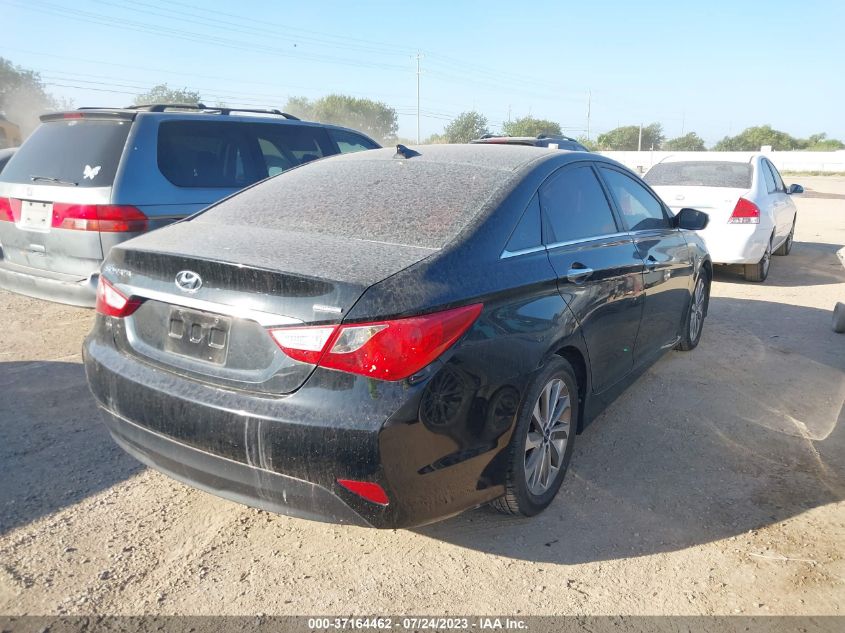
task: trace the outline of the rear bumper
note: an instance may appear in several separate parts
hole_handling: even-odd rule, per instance
[[[101,315],[82,349],[89,386],[104,414],[111,434],[124,449],[144,463],[190,485],[245,504],[296,517],[382,528],[412,527],[451,516],[503,494],[505,477],[491,464],[508,439],[507,428],[498,428],[479,437],[471,433],[480,424],[468,417],[449,427],[433,427],[419,419],[420,403],[431,381],[414,384],[382,382],[318,368],[300,389],[286,396],[273,396],[230,390],[183,377],[116,349],[111,332]],[[386,507],[365,500],[337,484],[338,478],[378,483],[386,492],[390,502]]]
[[[727,225],[710,228],[697,232],[705,243],[714,264],[756,264],[763,258],[772,231],[770,227],[759,225]]]
[[[96,301],[96,290],[99,274],[94,272],[86,279],[71,281],[57,279],[45,276],[35,269],[24,269],[17,267],[12,268],[5,266],[0,261],[0,288],[16,293],[42,299],[76,306],[94,308]]]
[[[143,463],[175,479],[232,501],[274,512],[306,519],[364,526],[371,526],[368,522],[330,491],[319,485],[217,456],[191,447],[137,425],[103,408],[105,422],[114,440],[128,453]]]

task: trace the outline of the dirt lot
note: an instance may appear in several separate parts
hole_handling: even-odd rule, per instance
[[[845,268],[838,252],[845,244],[845,178],[800,178],[811,190],[801,200],[796,246],[791,257],[774,259],[768,283],[751,285],[726,271],[717,276],[702,345],[691,354],[670,352],[578,439],[570,473],[557,500],[545,514],[532,520],[507,519],[483,508],[426,528],[409,531],[380,531],[313,523],[246,508],[191,489],[141,466],[114,445],[100,422],[80,364],[80,344],[93,319],[90,312],[0,293],[0,613],[11,614],[223,614],[475,614],[843,614],[845,605],[845,336],[831,332],[831,310],[836,300],[845,300]]]

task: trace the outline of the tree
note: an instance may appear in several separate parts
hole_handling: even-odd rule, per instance
[[[726,136],[713,147],[713,151],[759,151],[762,146],[769,145],[773,150],[784,151],[795,149],[801,147],[801,141],[784,132],[773,129],[769,124],[747,128],[737,135],[732,137]]]
[[[191,91],[186,88],[180,89],[170,89],[167,84],[163,83],[155,86],[147,92],[136,96],[133,102],[136,105],[146,105],[160,103],[166,104],[197,105],[201,100],[201,95],[197,92]]]
[[[819,133],[810,136],[806,141],[803,141],[803,149],[810,151],[833,151],[845,149],[845,143],[837,139],[828,139],[826,133]]]
[[[589,151],[596,151],[599,149],[598,145],[595,140],[589,139],[585,136],[578,136],[577,141]]]
[[[448,143],[465,143],[489,133],[487,118],[475,111],[470,111],[461,114],[446,126],[443,135]]]
[[[683,136],[668,140],[665,145],[665,148],[672,151],[703,151],[706,149],[704,140],[694,132],[691,132]]]
[[[618,127],[600,135],[597,139],[597,143],[603,150],[634,151],[639,149],[640,126],[634,125]],[[660,149],[665,138],[661,124],[655,122],[647,126],[642,127],[642,142],[641,146],[643,150]]]
[[[285,111],[300,117],[321,122],[340,125],[361,131],[383,144],[388,145],[396,143],[398,128],[398,118],[395,110],[382,102],[336,94],[332,94],[313,101],[303,97],[294,97],[289,99],[285,107]]]
[[[539,119],[529,116],[506,122],[502,126],[503,134],[509,136],[522,136],[535,137],[541,134],[552,135],[562,135],[561,127],[558,123],[548,120]]]
[[[14,65],[8,60],[0,57],[0,108],[5,114],[9,121],[19,126],[23,137],[27,136],[39,123],[39,115],[49,110],[53,110],[61,106],[54,97],[48,93],[38,73]]]

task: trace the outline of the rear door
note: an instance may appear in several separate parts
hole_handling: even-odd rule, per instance
[[[7,198],[12,209],[14,222],[0,221],[0,243],[3,255],[0,265],[23,272],[36,270],[45,276],[66,281],[80,281],[98,270],[103,253],[97,221],[85,220],[80,209],[109,204],[113,185],[132,123],[131,116],[71,113],[52,117],[37,128],[11,159],[0,175],[0,197]]]
[[[616,383],[632,370],[634,348],[643,308],[643,262],[636,254],[631,238],[620,226],[605,192],[591,163],[585,162],[561,168],[540,187],[540,202],[543,215],[543,235],[551,263],[557,275],[559,290],[581,325],[589,353],[594,392],[600,392]]]
[[[693,268],[689,248],[681,231],[673,227],[670,213],[661,201],[637,179],[612,166],[603,165],[598,169],[610,192],[624,224],[633,240],[637,253],[645,265],[644,279],[645,301],[642,322],[637,338],[634,354],[634,362],[639,363],[660,350],[675,343],[686,314],[690,299],[691,283]]]

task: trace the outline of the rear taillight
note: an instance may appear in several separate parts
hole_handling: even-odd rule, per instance
[[[416,317],[377,322],[332,326],[300,327],[271,329],[270,334],[284,353],[293,359],[323,367],[390,381],[401,380],[415,374],[445,352],[472,324],[481,312],[482,303]]]
[[[16,222],[19,220],[20,216],[21,205],[20,200],[0,197],[0,221]]]
[[[758,206],[752,202],[744,198],[739,199],[727,223],[738,224],[758,224],[760,221],[760,210]]]
[[[142,232],[146,230],[148,225],[148,218],[136,207],[125,205],[93,205],[58,203],[53,203],[52,226],[56,228],[87,231],[110,232]]]
[[[143,301],[136,298],[128,298],[120,292],[106,280],[101,275],[98,282],[96,304],[96,311],[104,315],[113,317],[122,318],[130,315],[136,311]]]

